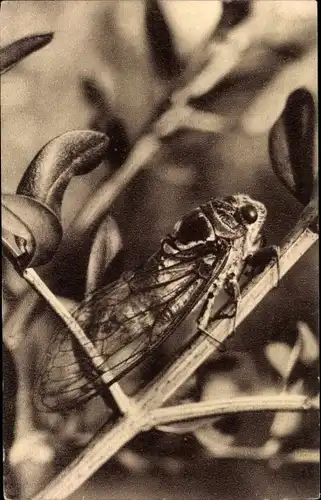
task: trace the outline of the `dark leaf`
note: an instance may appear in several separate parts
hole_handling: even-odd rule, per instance
[[[15,236],[17,246],[24,255],[22,267],[30,267],[42,265],[50,261],[57,249],[62,238],[62,228],[60,222],[55,213],[42,203],[32,198],[25,196],[4,194],[2,197],[2,224],[3,230],[9,232]]]
[[[3,407],[4,414],[3,415],[6,431],[4,435],[4,444],[6,449],[10,448],[13,442],[14,438],[15,405],[18,388],[18,378],[14,359],[11,353],[3,343],[2,345],[2,359],[3,367],[2,371],[3,399],[4,404]]]
[[[149,46],[155,68],[160,77],[164,79],[170,79],[179,76],[182,70],[182,64],[176,52],[172,36],[170,30],[158,4],[158,0],[152,0],[147,3],[146,12],[146,29]]]
[[[317,174],[315,164],[315,138],[316,116],[314,100],[310,92],[304,89],[298,89],[291,94],[287,101],[285,109],[279,119],[271,130],[269,138],[269,148],[272,167],[275,173],[281,181],[294,196],[304,205],[309,202],[313,194],[315,187]]]
[[[130,141],[124,125],[122,121],[115,117],[109,117],[108,114],[102,113],[97,113],[90,125],[93,130],[104,132],[109,138],[109,143],[106,156],[109,165],[113,171],[117,170],[125,161],[130,153],[131,147]]]
[[[219,27],[226,28],[231,28],[243,21],[249,14],[251,10],[251,0],[223,0],[222,5],[223,3],[223,11],[222,16]]]
[[[106,125],[103,131],[107,134],[110,139],[107,154],[108,161],[113,170],[115,170],[123,164],[126,160],[131,150],[131,146],[127,132],[123,123],[119,118],[113,117],[107,121]]]
[[[60,217],[61,206],[64,193],[71,178],[78,175],[82,175],[91,171],[99,165],[106,155],[109,141],[108,137],[104,134],[87,130],[79,130],[67,132],[53,139],[42,148],[32,161],[22,178],[17,189],[17,194],[28,196],[37,200],[47,205]]]
[[[104,110],[108,113],[109,108],[104,95],[103,91],[100,89],[95,80],[85,77],[81,79],[81,87],[83,95],[86,101],[93,107],[97,108],[98,111],[101,112]]]
[[[49,43],[53,38],[53,33],[47,33],[49,34],[34,35],[26,37],[16,41],[5,47],[0,50],[0,73],[3,74],[9,70],[20,61],[29,55],[43,47]]]
[[[16,397],[18,389],[18,378],[14,358],[9,350],[3,343],[2,348],[2,374],[3,396],[3,403],[2,407],[3,417],[3,428],[5,432],[3,434],[3,449],[4,453],[3,468],[4,498],[18,498],[18,485],[13,475],[8,458],[9,451],[14,441],[15,435],[16,407]]]

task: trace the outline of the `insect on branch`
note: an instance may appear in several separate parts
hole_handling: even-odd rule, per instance
[[[314,199],[303,211],[299,221],[285,239],[280,248],[279,263],[271,262],[266,268],[264,272],[252,280],[242,292],[236,318],[214,321],[208,327],[208,331],[216,342],[203,335],[197,337],[192,345],[184,352],[182,356],[152,383],[149,389],[144,389],[139,396],[142,404],[149,408],[151,404],[154,408],[165,403],[174,393],[195,371],[207,358],[218,350],[219,344],[223,342],[233,333],[234,327],[240,324],[275,286],[277,280],[282,278],[304,254],[318,239],[318,235],[309,229],[317,217],[317,203]],[[233,304],[227,304],[218,314],[228,316],[233,310]]]
[[[173,395],[210,355],[214,354],[218,348],[207,336],[197,335],[194,341],[172,365],[153,380],[149,386],[138,393],[135,398],[136,403],[135,412],[122,416],[114,426],[109,421],[102,427],[89,444],[70,465],[61,472],[44,490],[34,497],[34,500],[52,500],[58,498],[66,498],[75,491],[109,459],[114,455],[127,443],[140,432],[152,427],[154,423],[155,411],[160,411],[163,419],[168,423],[177,418],[177,414],[170,407],[156,410],[161,406]],[[280,279],[284,276],[318,239],[318,234],[310,228],[317,219],[318,211],[317,199],[313,199],[303,211],[299,221],[285,239],[280,248],[279,265]],[[275,286],[277,270],[277,264],[273,261],[263,273],[252,280],[242,292],[236,320],[236,326],[240,324]],[[222,319],[214,323],[210,330],[211,335],[221,343],[233,332],[233,319]],[[224,308],[224,312],[229,313],[233,306],[229,304]],[[253,401],[253,411],[259,406],[259,402]],[[275,405],[270,407],[266,405],[265,410],[275,409]],[[305,408],[307,401],[305,397],[301,408]],[[234,413],[233,404],[229,411]],[[252,411],[250,405],[247,411]],[[282,398],[286,399],[283,393]]]

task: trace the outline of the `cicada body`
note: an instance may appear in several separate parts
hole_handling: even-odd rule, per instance
[[[73,315],[105,362],[99,368],[100,374],[108,369],[112,371],[113,377],[109,385],[120,379],[148,356],[152,351],[169,337],[186,317],[211,290],[211,297],[227,286],[232,277],[237,280],[242,273],[248,257],[257,251],[261,244],[261,232],[266,216],[266,206],[246,195],[238,195],[212,200],[187,214],[175,225],[172,233],[162,241],[160,249],[140,268],[129,275],[123,276],[116,282],[99,289],[84,299]],[[57,411],[78,406],[97,394],[100,375],[65,328],[58,332],[49,346],[45,362],[41,370],[37,391],[44,406]]]

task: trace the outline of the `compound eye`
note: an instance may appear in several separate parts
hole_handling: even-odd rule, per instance
[[[205,242],[211,233],[210,229],[206,220],[199,212],[193,212],[187,216],[183,218],[181,222],[176,229],[175,237],[180,243],[184,245],[188,244],[193,243]]]
[[[239,219],[241,219],[242,220],[238,220],[238,217],[236,217],[238,221],[240,222],[242,221],[247,223],[248,224],[252,224],[257,221],[258,215],[256,208],[252,205],[248,204],[241,207],[236,215],[236,216],[239,215]]]

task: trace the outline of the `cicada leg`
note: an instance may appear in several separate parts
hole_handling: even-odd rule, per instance
[[[214,302],[218,292],[218,287],[215,282],[210,289],[207,295],[206,300],[200,313],[198,317],[197,322],[198,330],[205,334],[210,340],[215,342],[215,344],[219,344],[220,347],[223,344],[219,340],[215,339],[207,329],[208,325],[212,319],[212,310]],[[224,349],[219,349],[222,350],[224,353]]]
[[[230,273],[227,277],[224,286],[225,291],[231,296],[235,303],[235,307],[233,311],[229,314],[221,315],[220,318],[232,318],[234,319],[233,324],[233,333],[235,333],[236,329],[236,321],[237,317],[238,307],[240,300],[241,295],[240,288],[236,275],[234,273]]]
[[[247,273],[251,278],[259,274],[264,271],[265,267],[272,261],[276,261],[277,273],[277,279],[275,287],[278,287],[280,280],[280,249],[277,245],[273,245],[260,249],[252,255],[248,256],[246,264],[251,266],[251,272]]]

